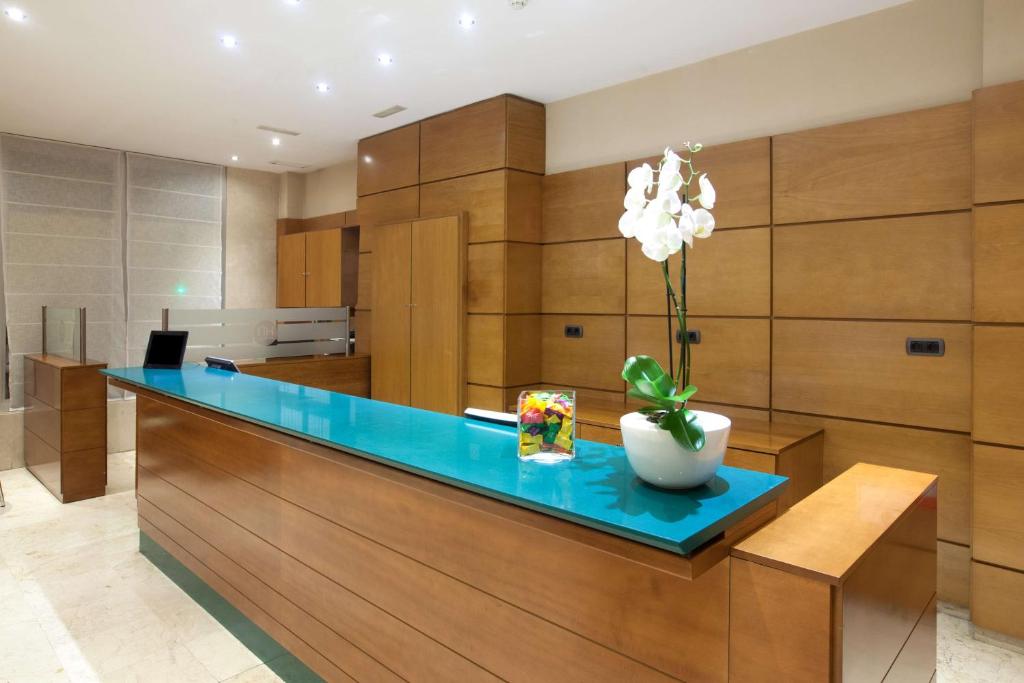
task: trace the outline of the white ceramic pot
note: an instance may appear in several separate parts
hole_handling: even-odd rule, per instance
[[[676,442],[670,432],[649,421],[646,415],[635,411],[620,418],[621,433],[628,461],[636,473],[642,480],[659,487],[680,489],[700,486],[711,480],[724,459],[731,423],[726,416],[698,410],[696,414],[698,422],[704,429],[706,437],[705,447],[697,452],[689,451]]]

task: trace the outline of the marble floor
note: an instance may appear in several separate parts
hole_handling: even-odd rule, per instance
[[[110,455],[108,496],[62,506],[23,468],[0,472],[8,506],[0,514],[0,683],[92,682],[106,681],[263,683],[282,680],[231,633],[137,551],[139,541],[133,485],[133,453]],[[975,639],[971,624],[946,607],[938,616],[938,681],[998,683],[1024,680],[1024,652]]]

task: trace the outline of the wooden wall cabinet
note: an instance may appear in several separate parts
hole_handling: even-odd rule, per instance
[[[464,344],[465,308],[464,296],[466,255],[464,231],[460,217],[444,217],[378,226],[374,267],[372,318],[373,362],[371,369],[371,394],[374,399],[457,415],[463,409],[465,370]]]
[[[510,168],[540,174],[545,172],[545,117],[543,105],[507,95],[503,95],[466,106],[422,121],[420,136],[420,182],[426,183],[504,168]]]
[[[281,235],[278,240],[277,297],[277,307],[336,307],[356,304],[356,288],[352,283],[352,276],[358,253],[358,234],[352,230],[336,229]]]
[[[53,355],[27,355],[25,359],[25,383],[24,442],[26,467],[59,501],[68,503],[104,495],[107,480],[106,379],[99,371],[107,364],[89,361],[81,363]]]
[[[360,229],[359,252],[374,252],[374,233],[377,225],[411,220],[419,217],[419,186],[405,188],[358,197],[357,204],[360,221]]]
[[[418,123],[409,125],[360,140],[358,144],[357,169],[357,187],[358,195],[367,195],[417,185],[419,181],[420,147],[420,127]]]

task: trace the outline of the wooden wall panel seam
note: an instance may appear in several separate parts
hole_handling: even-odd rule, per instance
[[[811,224],[821,224],[825,225],[857,222],[867,220],[908,218],[970,213],[973,209],[973,205],[961,208],[942,210],[922,211],[911,213],[906,213],[870,215],[829,219],[818,219],[784,222],[774,222],[770,225],[776,228],[784,229],[791,226],[801,226]],[[1017,203],[1015,202],[1001,202],[1005,203]]]
[[[894,422],[888,422],[841,415],[835,415],[777,408],[773,406],[772,411],[782,414],[799,415],[804,415],[810,417],[815,417],[841,420],[872,425],[898,427],[938,433],[971,436],[970,430],[956,430],[909,424]]]

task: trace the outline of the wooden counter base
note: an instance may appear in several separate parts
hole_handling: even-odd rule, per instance
[[[138,393],[138,487],[140,528],[199,575],[215,576],[228,587],[217,591],[282,643],[301,641],[292,651],[327,680],[408,680],[719,681],[727,680],[729,547],[712,544],[713,561],[694,579],[696,561],[480,496],[143,390]],[[728,544],[774,515],[774,504],[727,540]]]
[[[927,680],[934,668],[935,477],[859,464],[775,519],[774,502],[690,556],[678,555],[515,506],[135,387],[137,394],[137,489],[140,529],[312,669],[329,681],[754,681]]]

